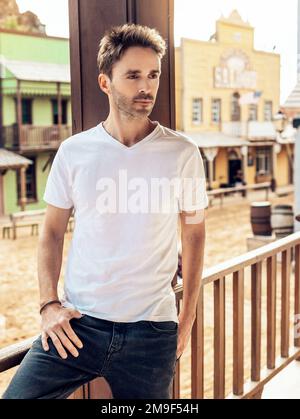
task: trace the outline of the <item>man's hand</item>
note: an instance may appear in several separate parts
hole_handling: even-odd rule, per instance
[[[48,338],[50,337],[59,354],[63,359],[67,358],[66,348],[74,357],[79,357],[79,353],[74,345],[81,349],[83,344],[70,326],[70,320],[73,318],[81,318],[82,314],[77,311],[52,304],[45,308],[42,313],[42,320],[41,324],[42,334],[42,346],[45,351],[49,351]]]
[[[178,322],[179,320],[178,329],[178,337],[177,346],[176,359],[179,359],[183,353],[189,341],[191,334],[194,321],[194,318],[190,319],[186,317],[180,316],[180,314],[179,313]]]

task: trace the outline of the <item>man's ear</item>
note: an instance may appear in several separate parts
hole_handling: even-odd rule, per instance
[[[108,95],[110,92],[110,82],[109,78],[106,74],[102,73],[100,73],[98,77],[98,83],[100,88],[104,93]]]

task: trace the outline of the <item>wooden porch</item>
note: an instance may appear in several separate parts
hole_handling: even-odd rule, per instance
[[[59,125],[45,126],[22,125],[19,129],[17,124],[9,126],[6,126],[2,128],[3,145],[6,149],[14,151],[23,152],[42,150],[46,151],[49,150],[57,150],[62,141],[72,135],[72,131],[70,126],[65,125],[57,126]]]
[[[300,234],[299,232],[204,271],[203,285],[198,303],[197,315],[193,328],[190,343],[191,354],[189,371],[190,379],[190,398],[195,399],[205,398],[206,388],[212,386],[214,399],[233,398],[260,398],[265,385],[270,382],[282,371],[287,370],[288,366],[300,358]],[[34,338],[0,350],[0,372],[6,371],[20,363],[32,344]],[[110,390],[104,379],[100,378],[79,388],[70,398],[103,399],[112,397]],[[177,364],[173,385],[173,399],[181,399],[181,358]],[[204,350],[209,326],[213,327],[213,345],[209,354]],[[182,285],[177,284],[174,289],[176,295],[178,312],[180,312],[183,294]],[[213,360],[213,376],[207,376],[205,367],[210,356]],[[251,324],[246,326],[244,309],[251,310]],[[209,291],[213,291],[213,305],[207,304]],[[250,304],[245,304],[245,296],[250,292]],[[229,389],[228,385],[228,369],[232,377]],[[212,320],[211,325],[206,324],[210,316]],[[229,344],[231,351],[226,350]]]

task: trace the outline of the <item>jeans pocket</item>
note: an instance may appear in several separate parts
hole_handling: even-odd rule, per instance
[[[177,333],[178,325],[179,324],[173,321],[149,321],[149,325],[150,325],[152,329],[158,332],[167,333]]]

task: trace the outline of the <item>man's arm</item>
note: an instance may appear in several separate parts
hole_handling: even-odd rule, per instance
[[[182,262],[183,296],[183,302],[181,310],[179,314],[179,330],[177,352],[177,357],[180,357],[187,344],[196,315],[196,310],[200,292],[204,258],[205,238],[205,210],[201,209],[193,212],[184,212],[180,213],[181,229]]]
[[[40,300],[41,306],[50,301],[58,300],[58,292],[57,287],[61,270],[64,240],[64,237],[72,209],[62,209],[48,204],[43,227],[38,246],[38,275],[40,294]],[[75,356],[79,355],[73,343],[81,349],[82,344],[74,332],[69,323],[72,318],[80,318],[81,314],[75,310],[65,309],[59,304],[52,304],[45,307],[42,312],[42,342],[44,350],[49,350],[49,346],[47,341],[50,336],[58,352],[62,358],[66,358],[67,354],[65,348]]]
[[[72,212],[72,209],[62,209],[48,204],[47,208],[42,232],[40,236],[38,248],[38,275],[40,294],[40,304],[43,305],[49,301],[58,299],[57,287],[62,263],[62,258],[64,241],[64,237],[69,218]]]

